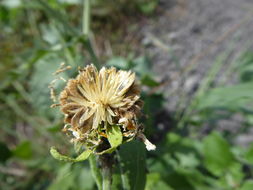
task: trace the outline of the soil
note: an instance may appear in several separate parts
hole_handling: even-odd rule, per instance
[[[185,0],[160,0],[160,8],[163,13],[157,17],[149,20],[142,28],[143,39],[142,40],[143,44],[153,59],[154,70],[159,76],[166,77],[170,77],[176,73],[197,63],[198,67],[194,70],[204,74],[210,64],[214,62],[216,57],[219,56],[222,51],[226,51],[232,44],[231,40],[235,42],[234,52],[242,51],[250,41],[253,45],[253,1],[251,0],[193,0],[189,1]]]
[[[166,109],[170,112],[174,112],[181,97],[177,94],[182,94],[192,95],[211,66],[222,53],[229,52],[229,56],[223,65],[233,62],[245,49],[253,47],[253,0],[162,0],[160,1],[156,16],[149,18],[143,25],[141,31],[142,39],[141,37],[142,48],[144,45],[146,53],[152,58],[153,64],[153,69],[158,79],[165,82],[161,89],[166,95]],[[253,136],[245,138],[239,137],[240,143],[244,144],[253,140]],[[231,122],[222,121],[221,128],[228,128]]]

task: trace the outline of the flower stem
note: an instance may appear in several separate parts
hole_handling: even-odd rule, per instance
[[[102,190],[102,177],[98,167],[97,168],[97,164],[98,166],[96,158],[94,155],[90,155],[89,160],[90,167],[92,172],[92,175],[97,185],[98,189],[98,190]]]
[[[102,185],[102,189],[105,190],[109,190],[111,189],[112,179],[112,170],[113,158],[111,154],[104,154],[100,156],[99,155],[99,159],[101,166],[102,180],[103,178]]]
[[[83,34],[87,37],[88,37],[90,28],[90,0],[84,0],[84,4],[83,15]]]
[[[101,68],[101,65],[99,61],[97,56],[96,55],[94,50],[93,49],[91,42],[89,38],[90,29],[91,15],[91,1],[89,0],[83,0],[83,14],[82,25],[82,29],[83,37],[79,40],[81,40],[84,46],[89,53],[91,57],[91,59],[94,65],[99,69]]]
[[[111,172],[109,168],[103,168],[102,171],[103,169],[102,174],[103,178],[103,182],[102,189],[105,190],[110,190],[111,188]]]

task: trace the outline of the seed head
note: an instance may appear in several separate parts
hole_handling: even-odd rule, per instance
[[[120,125],[123,135],[128,138],[133,137],[138,134],[139,128],[137,122],[137,117],[140,113],[142,102],[140,99],[140,87],[133,72],[129,71],[116,70],[114,67],[108,68],[102,68],[99,72],[93,65],[89,65],[84,68],[79,70],[78,76],[74,79],[70,79],[61,93],[59,98],[61,110],[65,115],[65,119],[64,122],[70,127],[65,130],[72,132],[72,141],[79,141],[96,145],[102,137],[106,137],[104,130],[107,125]]]

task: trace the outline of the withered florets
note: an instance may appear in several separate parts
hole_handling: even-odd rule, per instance
[[[140,111],[142,106],[142,102],[140,99],[140,87],[133,72],[129,71],[117,70],[113,67],[107,69],[103,67],[99,72],[94,65],[89,65],[84,68],[79,70],[78,76],[74,79],[68,80],[67,85],[61,93],[59,98],[61,111],[65,114],[65,119],[64,121],[66,125],[63,129],[67,132],[72,132],[73,137],[71,141],[84,143],[89,148],[97,147],[99,144],[103,143],[103,139],[107,139],[106,128],[108,126],[117,125],[121,130],[124,138],[130,139],[139,135],[140,138],[146,140],[141,133],[142,129],[137,123],[137,116],[140,115]],[[154,147],[146,147],[149,149],[154,149]]]

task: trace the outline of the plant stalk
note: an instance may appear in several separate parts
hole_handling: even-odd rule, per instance
[[[98,190],[102,190],[102,178],[101,173],[98,167],[96,166],[98,165],[97,162],[95,155],[90,155],[89,160],[90,167],[92,172],[92,175],[95,181],[98,188]]]
[[[90,2],[90,0],[84,0],[83,16],[83,33],[88,39],[90,28],[90,5],[91,7]]]
[[[83,6],[84,4],[83,11],[83,15],[82,32],[84,36],[81,39],[82,42],[84,46],[89,53],[89,54],[91,57],[93,63],[99,70],[101,67],[101,65],[94,51],[91,43],[89,38],[91,17],[91,4],[90,0],[83,0]]]
[[[113,158],[111,154],[104,154],[99,156],[99,161],[101,166],[102,180],[102,190],[111,190],[112,178],[112,172]]]

